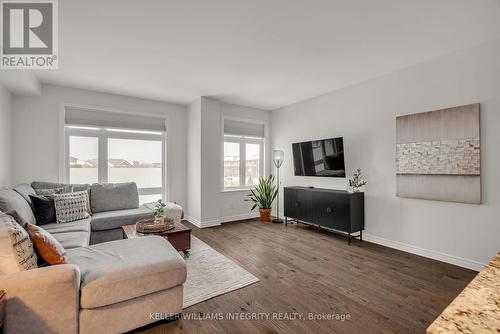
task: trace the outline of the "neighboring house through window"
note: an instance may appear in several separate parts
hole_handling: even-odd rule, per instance
[[[259,177],[263,176],[264,164],[264,124],[238,120],[224,119],[223,156],[223,177],[222,184],[223,190],[247,189],[258,184]]]
[[[159,199],[166,199],[165,164],[165,119],[153,117],[146,117],[124,114],[73,108],[67,108],[65,112],[65,156],[64,181],[71,183],[111,183],[134,182],[138,185],[140,203],[155,201]]]

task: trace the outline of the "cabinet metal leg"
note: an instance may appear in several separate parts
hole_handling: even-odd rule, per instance
[[[287,226],[288,220],[287,216],[286,218],[285,216],[285,226]]]

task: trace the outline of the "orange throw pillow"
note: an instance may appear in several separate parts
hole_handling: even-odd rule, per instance
[[[61,244],[49,233],[43,229],[35,225],[27,223],[25,228],[33,243],[35,247],[37,254],[45,260],[48,264],[52,265],[63,264],[67,263],[65,255],[66,254],[65,250]]]

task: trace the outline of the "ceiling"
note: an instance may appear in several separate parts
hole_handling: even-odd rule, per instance
[[[59,70],[36,71],[36,75],[41,82],[186,104],[201,96],[212,96],[228,102],[266,109],[273,109],[377,77],[387,73],[492,40],[500,38],[500,0],[245,0],[146,0],[100,0],[70,1],[59,1]]]

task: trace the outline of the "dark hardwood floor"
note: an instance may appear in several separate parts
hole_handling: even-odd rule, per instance
[[[220,252],[238,263],[259,278],[260,282],[195,305],[184,310],[184,314],[196,314],[198,319],[165,322],[141,329],[138,333],[424,333],[426,328],[475,276],[476,272],[356,239],[348,247],[346,238],[325,232],[319,232],[314,228],[303,225],[289,225],[266,223],[255,220],[227,223],[219,227],[200,229],[188,224],[193,230],[193,234]],[[309,313],[326,314],[338,313],[349,314],[351,320],[297,320],[281,319],[259,320],[199,320],[207,315],[220,312],[224,314],[233,312],[274,314],[279,313],[302,313],[306,318]]]

